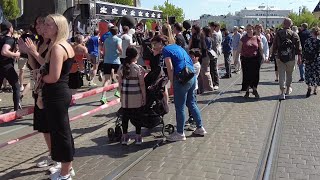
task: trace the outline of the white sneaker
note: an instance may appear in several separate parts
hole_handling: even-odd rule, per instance
[[[35,165],[40,168],[47,167],[54,164],[56,162],[52,160],[51,157],[52,156],[46,156],[48,157],[44,157],[46,158],[44,159],[40,162],[39,162]]]
[[[93,86],[97,86],[98,85],[93,82],[91,80],[88,84],[88,86],[91,86],[89,87]]]
[[[219,88],[219,86],[214,86],[214,90],[218,90]]]
[[[286,94],[284,95],[290,95],[291,94],[293,90],[292,91],[292,87],[287,87]]]
[[[177,141],[185,141],[186,139],[184,132],[183,134],[177,133],[179,132],[175,132],[173,133],[165,139],[168,141],[174,142]]]
[[[61,168],[61,163],[59,162],[55,162],[53,166],[48,169],[49,170],[51,174],[53,174],[57,172],[60,172]]]
[[[56,162],[55,165],[50,168],[49,169],[50,173],[53,174],[59,172],[60,174],[61,168],[61,163],[60,162]],[[75,176],[75,172],[73,168],[71,167],[70,171],[70,175],[73,176]]]
[[[70,174],[68,175],[66,176],[68,177],[62,177],[60,174],[60,172],[56,172],[56,173],[50,175],[50,179],[53,180],[72,180],[72,178]]]
[[[207,134],[206,130],[202,127],[201,128],[197,128],[194,132],[193,130],[193,134],[198,135],[205,136],[203,135]]]

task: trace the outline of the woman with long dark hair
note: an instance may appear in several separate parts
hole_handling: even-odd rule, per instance
[[[32,39],[26,38],[28,39],[19,39],[18,44],[19,42],[19,50],[24,51],[28,54],[28,59],[27,64],[31,71],[38,69],[45,63],[44,59],[47,53],[49,44],[51,40],[43,37],[43,30],[44,26],[45,16],[42,15],[37,17],[34,23],[34,25],[36,32],[37,41],[33,42]],[[44,138],[49,151],[49,155],[41,161],[37,163],[36,167],[46,167],[54,164],[55,163],[51,158],[51,140],[49,130],[49,124],[46,118],[45,118],[42,104],[37,103],[38,101],[38,93],[33,91],[33,96],[35,100],[34,113],[34,122],[33,124],[34,130],[43,133]]]
[[[264,59],[261,39],[258,35],[254,35],[254,27],[250,24],[246,26],[246,35],[244,35],[241,39],[239,44],[239,48],[237,54],[241,53],[241,59],[242,69],[243,75],[242,90],[246,91],[245,96],[243,97],[248,98],[249,96],[249,90],[250,86],[253,89],[253,93],[256,98],[260,97],[257,90],[259,79],[260,73],[261,57],[264,62]]]
[[[205,47],[203,48],[204,50],[201,57],[201,68],[199,78],[199,90],[201,93],[207,91],[213,91],[213,86],[212,77],[210,73],[210,63],[212,56],[209,55],[209,51],[213,50],[212,49],[212,43],[213,39],[212,38],[212,34],[211,29],[207,26],[203,28],[203,35],[204,37],[200,39],[201,46]]]

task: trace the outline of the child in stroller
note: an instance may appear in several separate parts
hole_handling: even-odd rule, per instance
[[[122,107],[118,110],[115,131],[111,127],[108,131],[109,140],[113,140],[120,137],[122,132],[121,125],[123,129],[123,133],[122,138],[127,132],[127,125],[123,123],[127,123],[126,119],[130,119],[130,121],[136,128],[137,131],[138,127],[141,133],[141,126],[146,128],[151,129],[159,125],[162,125],[162,136],[165,132],[172,133],[174,130],[174,126],[170,124],[165,125],[163,120],[163,116],[169,112],[168,106],[164,97],[163,96],[164,88],[168,81],[168,79],[165,75],[162,69],[160,67],[153,71],[149,72],[144,79],[146,90],[146,102],[144,106],[134,111],[128,112],[129,111],[124,112]],[[126,139],[121,139],[121,143],[125,145],[129,143],[122,141]],[[137,141],[136,139],[136,144],[142,144]]]

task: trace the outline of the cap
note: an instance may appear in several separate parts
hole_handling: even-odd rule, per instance
[[[8,21],[3,21],[1,24],[0,29],[1,27],[1,34],[7,34],[9,30],[12,26],[12,24]]]
[[[240,26],[240,29],[245,29],[245,27],[244,26]]]

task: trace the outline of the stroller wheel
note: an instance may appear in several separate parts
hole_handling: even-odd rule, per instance
[[[109,141],[113,141],[115,136],[115,132],[113,128],[109,128],[108,131],[108,135]]]
[[[165,124],[164,131],[165,133],[170,135],[171,134],[174,132],[174,126],[171,124],[167,124],[166,126]]]
[[[116,126],[115,129],[115,135],[114,135],[117,140],[120,140],[122,136],[122,131],[121,126]]]

